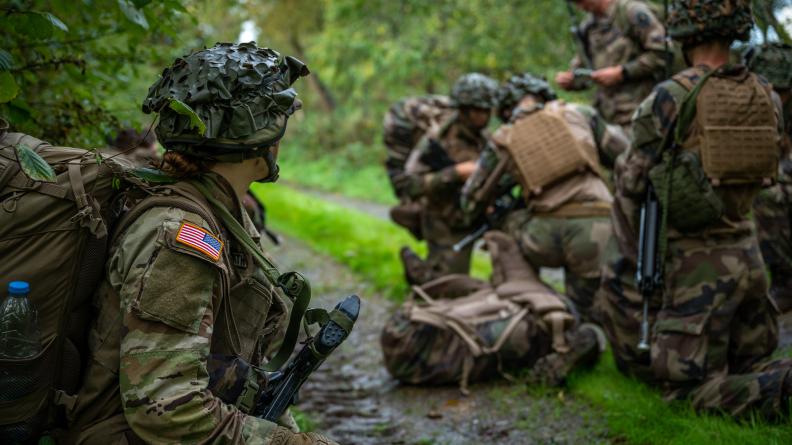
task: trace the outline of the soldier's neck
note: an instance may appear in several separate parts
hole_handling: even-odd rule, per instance
[[[729,45],[715,41],[696,46],[690,49],[687,54],[692,66],[698,66],[705,65],[712,69],[716,69],[730,62],[730,56]]]
[[[211,170],[221,176],[226,180],[233,190],[240,203],[246,194],[249,188],[251,183],[262,177],[262,158],[254,158],[235,163],[219,162],[212,166]],[[266,166],[263,166],[264,172],[266,174]]]

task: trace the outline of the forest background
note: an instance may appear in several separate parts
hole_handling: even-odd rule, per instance
[[[281,151],[282,178],[287,184],[333,192],[382,204],[395,203],[382,164],[386,153],[381,140],[383,115],[392,103],[408,95],[447,94],[457,76],[475,70],[501,80],[527,70],[551,79],[556,71],[566,68],[576,49],[569,32],[570,18],[563,0],[0,0],[0,116],[10,121],[11,127],[57,144],[84,147],[103,147],[119,128],[130,126],[146,131],[156,120],[140,111],[148,87],[174,58],[221,41],[255,41],[306,61],[313,74],[295,85],[305,106],[292,118]],[[792,443],[792,422],[771,426],[751,417],[746,424],[715,416],[697,416],[682,405],[666,405],[655,391],[619,375],[609,357],[593,371],[572,379],[568,391],[604,408],[610,431],[618,443]],[[397,300],[406,294],[396,253],[403,243],[421,249],[404,231],[387,222],[312,197],[288,187],[269,185],[255,189],[271,208],[274,229],[308,242],[311,248],[334,257],[373,284],[376,290]],[[753,41],[781,39],[788,42],[792,18],[792,0],[754,0],[758,24]],[[567,100],[589,101],[589,93],[563,94]],[[479,257],[474,268],[479,277],[486,274],[486,262]]]
[[[381,140],[381,121],[389,105],[402,97],[429,93],[447,94],[453,81],[464,72],[480,71],[502,81],[512,74],[528,71],[553,79],[554,72],[567,66],[576,48],[569,34],[570,18],[564,1],[550,0],[196,0],[3,0],[0,9],[0,111],[14,127],[58,144],[92,147],[102,146],[120,126],[150,127],[155,117],[143,115],[139,109],[148,87],[174,58],[221,41],[253,40],[304,60],[313,74],[296,85],[305,106],[293,119],[281,152],[285,180],[384,203],[394,202],[381,166],[385,153]],[[790,38],[784,27],[792,16],[791,0],[757,0],[755,9],[759,24],[756,39]],[[566,98],[589,100],[586,93]]]

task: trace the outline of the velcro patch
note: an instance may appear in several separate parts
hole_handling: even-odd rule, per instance
[[[205,254],[215,261],[220,259],[224,244],[215,236],[199,226],[183,221],[176,237],[176,241],[187,246],[197,250]]]

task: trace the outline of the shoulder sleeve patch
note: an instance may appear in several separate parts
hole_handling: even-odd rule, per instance
[[[176,242],[196,250],[204,254],[216,262],[220,260],[222,251],[224,247],[224,243],[217,237],[208,231],[194,224],[183,220],[175,238]]]

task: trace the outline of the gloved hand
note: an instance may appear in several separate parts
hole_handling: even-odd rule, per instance
[[[273,445],[341,445],[325,436],[318,433],[295,433],[283,427],[277,426],[273,432],[270,444]]]

